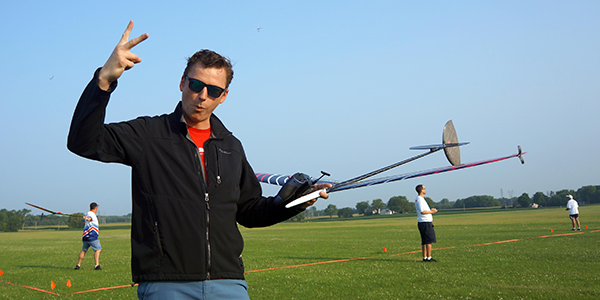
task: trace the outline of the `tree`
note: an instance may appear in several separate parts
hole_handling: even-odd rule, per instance
[[[359,214],[364,214],[365,216],[369,208],[369,204],[368,201],[361,201],[363,202],[359,202],[356,204],[356,208]]]
[[[413,212],[415,211],[415,207],[409,202],[405,196],[395,196],[389,199],[387,207],[391,210],[398,213],[404,213]]]
[[[22,227],[24,219],[28,214],[31,210],[24,209],[17,211],[13,210],[9,211],[3,208],[0,212],[0,231],[16,232]]]
[[[595,203],[599,203],[600,199],[598,199],[598,196],[600,196],[600,193],[598,193],[598,188],[595,186],[583,186],[577,190],[576,200],[581,204],[588,203],[588,204]]]
[[[380,199],[375,199],[372,201],[371,208],[378,213],[375,214],[380,214],[381,209],[385,208],[386,206],[386,204]]]
[[[305,212],[306,212],[306,216],[307,218],[311,218],[316,216],[316,212],[317,210],[315,206],[312,206],[308,208]]]
[[[336,214],[338,209],[337,209],[336,205],[330,204],[329,204],[325,210],[325,214],[329,216],[331,218]]]
[[[455,202],[453,206],[455,208],[461,208],[466,207],[464,208],[479,207],[485,207],[500,206],[501,204],[499,200],[487,195],[483,195],[479,196],[472,196],[465,199],[460,199]]]
[[[517,200],[518,202],[521,207],[530,207],[528,206],[532,203],[531,202],[529,195],[526,193],[524,193],[520,196],[519,196]]]
[[[353,215],[353,209],[349,207],[344,208],[340,209],[337,212],[338,217],[342,218],[346,218],[354,216]]]
[[[69,216],[68,224],[67,224],[69,228],[84,228],[85,222],[84,224],[83,218],[83,214],[79,213],[74,214]]]
[[[295,222],[299,222],[304,220],[305,218],[305,211],[302,212],[290,218],[289,220]]]
[[[546,198],[545,194],[541,192],[537,192],[533,195],[532,202],[542,206],[546,206],[547,199]]]
[[[452,204],[447,198],[443,198],[438,204],[438,208],[444,209],[448,208],[452,208]]]
[[[410,202],[411,201],[405,200],[407,201],[402,200],[402,209],[403,213],[416,212],[416,208],[415,204]]]
[[[566,195],[574,195],[576,194],[574,190],[568,190],[564,189],[557,192],[553,194],[553,196],[548,199],[547,205],[550,206],[566,206]]]
[[[386,207],[394,213],[398,213],[402,212],[402,199],[403,197],[406,201],[406,197],[404,196],[394,196],[389,199]]]

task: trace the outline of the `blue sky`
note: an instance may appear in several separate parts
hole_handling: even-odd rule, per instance
[[[0,127],[2,166],[0,170],[0,208],[23,209],[26,201],[65,212],[83,212],[93,200],[101,205],[101,214],[119,215],[131,212],[129,167],[100,163],[77,157],[65,148],[70,119],[79,96],[97,68],[103,65],[131,19],[135,22],[132,37],[148,32],[151,37],[133,50],[144,60],[123,75],[107,109],[106,122],[129,120],[142,115],[156,115],[171,112],[181,97],[178,85],[187,57],[199,49],[210,48],[232,59],[235,73],[228,98],[215,112],[243,144],[254,171],[290,174],[300,171],[315,176],[324,169],[335,179],[347,179],[419,153],[407,149],[412,146],[440,142],[443,124],[452,118],[460,140],[472,142],[461,150],[463,163],[514,154],[518,144],[528,153],[522,166],[516,159],[475,168],[356,190],[333,193],[329,200],[318,200],[316,207],[323,210],[330,202],[339,207],[354,207],[357,202],[402,195],[415,198],[414,186],[423,182],[428,188],[428,194],[435,202],[447,197],[451,201],[473,195],[513,196],[600,184],[599,132],[600,92],[600,17],[600,1],[306,1],[291,3],[283,1],[164,1],[155,5],[142,1],[18,1],[0,5],[0,88],[2,92]],[[384,175],[390,175],[448,165],[442,154],[435,154]],[[278,188],[264,186],[265,195],[275,194]]]

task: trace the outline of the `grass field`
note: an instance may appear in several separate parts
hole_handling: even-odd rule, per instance
[[[433,256],[440,263],[425,263],[421,261],[420,240],[414,215],[410,216],[307,223],[286,223],[259,229],[240,228],[245,239],[244,260],[251,299],[560,299],[600,299],[600,205],[581,207],[582,232],[572,233],[566,210],[558,208],[486,211],[460,214],[435,214],[434,220],[438,241],[434,246]],[[0,234],[0,299],[136,299],[136,287],[122,287],[131,283],[129,232],[128,225],[101,226],[102,253],[100,262],[104,271],[93,271],[93,258],[90,250],[78,272],[73,270],[81,244],[79,231],[51,230]],[[118,288],[95,291],[88,290],[118,286]],[[51,280],[57,285],[51,290]]]

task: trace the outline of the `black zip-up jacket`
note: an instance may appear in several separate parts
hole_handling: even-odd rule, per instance
[[[180,102],[173,113],[154,117],[142,117],[126,122],[104,124],[105,110],[112,92],[117,84],[113,83],[108,92],[98,88],[98,70],[85,89],[76,107],[69,132],[67,146],[69,150],[83,157],[99,161],[121,163],[132,167],[132,226],[131,230],[132,274],[134,282],[155,281],[180,281],[222,279],[244,279],[244,269],[241,257],[244,243],[236,223],[249,227],[260,227],[269,226],[285,220],[302,211],[273,205],[273,197],[263,198],[260,184],[247,160],[240,141],[229,132],[215,115],[211,115],[211,138],[204,144],[206,168],[204,172],[197,147],[189,137]]]

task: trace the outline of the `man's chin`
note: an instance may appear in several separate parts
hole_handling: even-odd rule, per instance
[[[200,124],[208,121],[209,119],[210,118],[195,114],[190,117],[191,116],[185,116],[185,118],[184,118],[188,126],[195,127]]]

